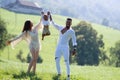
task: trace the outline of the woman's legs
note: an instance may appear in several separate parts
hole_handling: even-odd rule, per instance
[[[35,52],[33,65],[33,73],[37,72],[36,71],[36,65],[39,53],[39,50]]]
[[[35,50],[34,49],[30,49],[30,51],[32,55],[32,59],[29,64],[27,73],[29,73],[32,67],[34,60],[34,56]]]

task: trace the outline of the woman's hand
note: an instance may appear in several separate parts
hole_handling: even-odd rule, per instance
[[[6,45],[10,45],[11,41],[10,40],[6,42]]]

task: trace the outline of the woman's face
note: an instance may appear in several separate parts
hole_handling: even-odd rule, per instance
[[[31,22],[30,26],[33,27],[33,23]]]

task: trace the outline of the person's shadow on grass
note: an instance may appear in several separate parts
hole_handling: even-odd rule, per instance
[[[40,78],[36,75],[32,73],[28,74],[26,72],[22,71],[21,70],[20,74],[13,74],[13,78],[16,79],[24,79],[37,80],[43,80]]]
[[[66,80],[65,77],[56,75],[55,75],[51,78],[54,80]]]

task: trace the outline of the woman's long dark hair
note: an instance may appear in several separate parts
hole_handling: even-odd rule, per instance
[[[30,20],[26,20],[28,21],[25,21],[24,26],[22,32],[27,31],[25,32],[30,31],[31,31],[32,27],[32,22]]]

